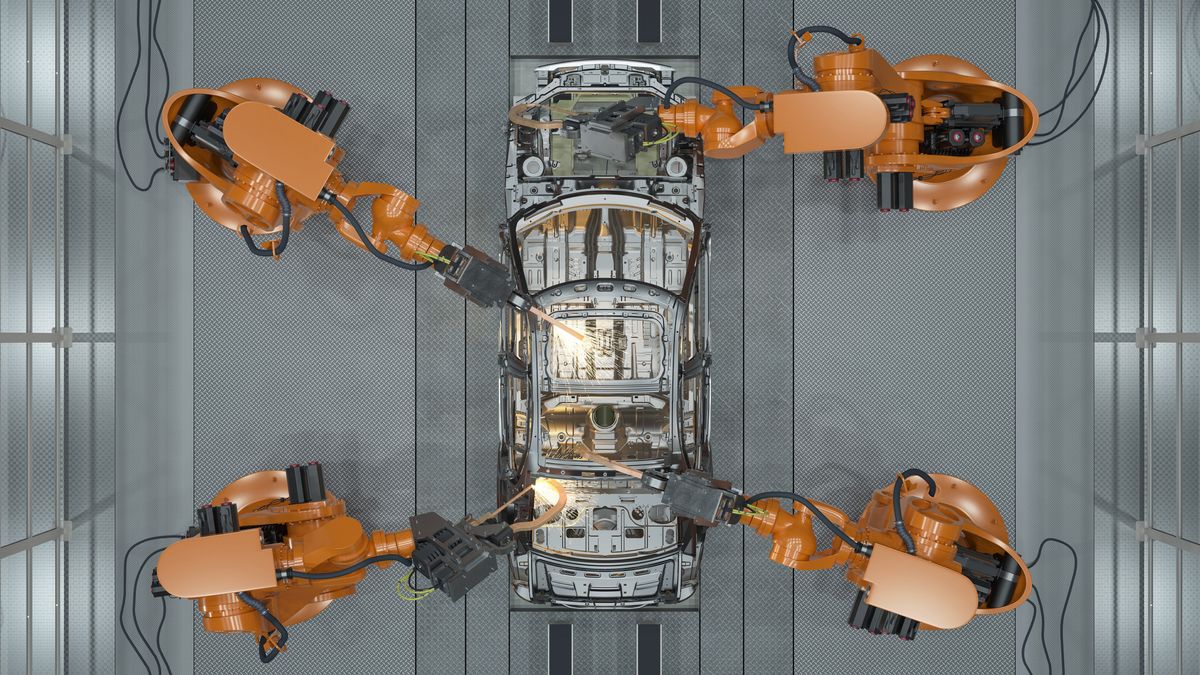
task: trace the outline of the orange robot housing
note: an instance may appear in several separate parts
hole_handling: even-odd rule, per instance
[[[421,264],[437,258],[445,245],[414,220],[419,201],[397,188],[378,182],[345,182],[337,168],[344,154],[332,139],[350,107],[323,91],[313,99],[292,85],[268,77],[237,80],[218,89],[197,88],[179,91],[167,99],[161,120],[171,146],[170,168],[174,179],[188,183],[189,194],[210,219],[246,237],[284,232],[284,237],[264,242],[260,250],[277,256],[286,245],[287,229],[298,230],[313,213],[327,213],[343,236],[358,246],[385,253],[389,243],[395,247],[402,261]],[[358,198],[373,198],[371,233],[361,235],[343,213],[353,210]],[[326,192],[335,195],[337,204],[321,198]]]
[[[752,498],[738,521],[772,541],[770,560],[797,570],[828,569],[845,564],[847,580],[860,589],[850,616],[851,626],[912,639],[918,629],[951,629],[967,624],[973,617],[1008,612],[1024,602],[1031,590],[1030,572],[1021,557],[1007,542],[1007,530],[1001,515],[988,497],[974,485],[953,476],[933,473],[926,484],[923,472],[909,472],[898,483],[875,492],[857,522],[852,522],[840,509],[817,502],[790,501],[793,512],[786,511],[783,501]],[[813,529],[814,509],[858,544],[854,547],[836,536],[830,548],[817,551]],[[894,519],[894,493],[900,490],[901,520],[911,541],[911,551]]]
[[[286,471],[261,471],[238,479],[221,490],[211,502],[198,510],[200,523],[195,534],[169,546],[158,559],[155,581],[167,595],[196,600],[205,630],[216,632],[246,632],[258,636],[261,653],[270,654],[284,647],[279,637],[287,634],[268,619],[268,614],[284,627],[306,621],[321,613],[333,600],[353,594],[370,563],[385,567],[402,558],[410,558],[415,548],[412,530],[366,534],[358,520],[347,516],[345,503],[325,489],[320,464],[295,465]],[[318,576],[327,572],[328,578],[298,578],[296,573]],[[257,611],[254,601],[267,611]]]
[[[1037,128],[1038,116],[1032,101],[1014,88],[990,79],[983,70],[957,57],[945,55],[918,56],[892,65],[876,51],[865,47],[862,35],[848,36],[832,30],[847,42],[847,49],[814,57],[812,78],[795,69],[803,84],[798,89],[771,94],[753,86],[726,87],[713,93],[713,106],[703,106],[695,98],[676,103],[670,97],[676,85],[691,82],[713,85],[698,78],[682,78],[672,85],[658,115],[685,135],[702,137],[706,156],[718,159],[740,157],[775,135],[783,135],[786,153],[824,152],[824,177],[831,181],[870,178],[876,182],[879,209],[947,211],[981,197],[1000,177],[1009,157],[1030,141]],[[812,37],[807,28],[789,41],[789,57],[795,65],[795,54]],[[754,113],[745,125],[734,112],[734,103]]]

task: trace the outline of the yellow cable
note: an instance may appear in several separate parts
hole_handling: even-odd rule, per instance
[[[396,590],[398,597],[406,601],[415,602],[422,600],[437,589],[432,588],[413,591],[407,587],[407,583],[411,576],[413,571],[410,567],[406,573],[397,584]]]

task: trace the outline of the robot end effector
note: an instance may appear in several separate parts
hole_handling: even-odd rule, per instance
[[[327,213],[342,236],[384,261],[404,269],[417,270],[432,267],[449,288],[482,307],[496,307],[508,302],[525,305],[505,267],[476,248],[443,242],[414,220],[420,201],[395,187],[384,183],[345,181],[337,168],[344,152],[332,140],[349,112],[349,105],[324,91],[311,98],[296,88],[275,79],[238,80],[219,89],[192,89],[175,93],[164,106],[162,122],[171,143],[167,166],[174,181],[187,183],[188,192],[203,211],[222,226],[239,233],[255,255],[277,258],[286,247],[291,231],[301,229],[305,220],[317,213]],[[353,209],[360,198],[372,199],[370,231],[357,220]],[[279,234],[279,238],[257,243],[253,236]],[[389,244],[397,255],[388,255]]]

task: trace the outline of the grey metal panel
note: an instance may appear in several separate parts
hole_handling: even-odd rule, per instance
[[[1056,536],[1073,544],[1081,556],[1075,589],[1093,588],[1092,539],[1095,530],[1093,496],[1095,479],[1089,472],[1094,453],[1093,346],[1094,238],[1092,212],[1095,199],[1091,168],[1094,164],[1093,119],[1086,116],[1070,132],[1049,145],[1025,150],[1015,163],[1017,182],[1016,220],[1017,224],[1016,326],[1017,342],[1017,519],[1010,531],[1019,551],[1030,554],[1044,537]],[[1054,37],[1061,34],[1061,26],[1081,26],[1089,12],[1081,3],[1041,3],[1024,0],[1017,3],[1018,87],[1044,108],[1061,95],[1067,68],[1047,66],[1069,60],[1073,49]],[[1092,594],[1085,591],[1073,595],[1066,619],[1063,652],[1071,670],[1092,671]],[[1050,615],[1061,607],[1072,568],[1069,552],[1049,544],[1035,572],[1035,582]],[[1069,106],[1063,130],[1082,108],[1082,100]],[[1032,612],[1020,611],[1017,629],[1022,635]]]
[[[1143,557],[1135,535],[1135,523],[1142,518],[1142,355],[1133,344],[1111,344],[1096,347],[1094,450],[1095,528],[1095,565],[1093,638],[1096,673],[1136,672],[1141,666]],[[1142,126],[1141,4],[1101,1],[1107,13],[1114,42],[1108,73],[1095,104],[1094,295],[1095,331],[1130,334],[1141,324],[1142,272],[1143,166],[1133,146]]]
[[[162,178],[147,192],[136,191],[123,175],[115,185],[115,331],[116,531],[114,555],[122,555],[128,545],[147,536],[179,531],[191,519],[193,502],[190,493],[192,466],[192,248],[189,236],[190,199]],[[167,5],[160,22],[160,40],[173,73],[184,78],[191,68],[191,3]],[[143,184],[162,163],[152,153],[141,106],[131,103],[118,123],[130,172]],[[99,91],[128,81],[136,59],[136,4],[115,2],[115,71],[109,83],[96,83],[95,97],[116,95]],[[190,670],[191,643],[184,640],[193,613],[184,603],[172,603],[163,642],[173,668]],[[115,672],[130,672],[141,664],[121,639],[116,640]],[[135,602],[142,616],[157,616],[163,604],[141,588]],[[91,147],[93,160],[114,167],[111,144]],[[149,546],[130,558],[138,564],[155,547]],[[161,73],[153,79],[152,91],[162,91]],[[114,583],[121,584],[120,570],[115,571]],[[115,611],[109,611],[110,620],[116,623]]]
[[[1140,379],[1142,355],[1133,344],[1096,345],[1095,495],[1095,617],[1094,624],[1096,669],[1098,673],[1134,672],[1141,666],[1141,579],[1143,574],[1141,548],[1135,537],[1135,523],[1142,518],[1141,475],[1142,412]]]
[[[280,263],[247,255],[243,241],[195,213],[195,500],[201,501],[241,474],[313,458],[325,462],[328,488],[347,501],[366,529],[403,529],[414,509],[414,280],[412,274],[380,263],[343,239],[323,218],[314,219],[292,242]],[[299,2],[282,11],[278,3],[266,0],[235,5],[209,0],[196,3],[195,74],[197,86],[220,85],[240,77],[269,76],[291,82],[312,93],[324,87],[351,102],[352,112],[338,134],[347,156],[341,168],[349,179],[386,181],[411,191],[414,177],[414,7],[402,2],[384,12],[350,11],[331,15],[327,3]],[[336,602],[315,622],[295,627],[291,649],[272,666],[282,672],[346,672],[411,672],[415,666],[413,608],[394,594],[397,572],[371,572],[355,597]],[[254,646],[247,638],[206,633],[195,624],[196,672],[222,672],[250,667],[255,661]]]
[[[517,0],[510,3],[509,35],[510,53],[515,56],[604,56],[647,57],[656,55],[695,56],[699,51],[698,16],[700,0],[662,0],[662,41],[657,43],[638,43],[636,37],[636,0],[573,0],[573,41],[569,43],[548,43],[547,38],[547,3],[543,0]]]
[[[707,196],[704,219],[710,229],[709,310],[713,362],[710,369],[712,383],[711,442],[714,475],[743,486],[743,324],[742,320],[744,265],[743,162],[739,160],[705,162]],[[743,539],[756,536],[736,529],[714,530],[706,539],[701,568],[700,599],[700,662],[703,672],[732,673],[743,670],[742,620],[743,616]],[[701,53],[699,74],[719,82],[740,83],[742,79],[743,11],[742,2],[705,2],[701,4]]]
[[[434,511],[453,519],[465,509],[466,444],[465,431],[465,300],[444,288],[440,279],[430,273],[417,276],[416,365],[416,512]],[[463,241],[465,233],[466,111],[463,99],[470,95],[464,86],[466,29],[465,3],[448,3],[443,0],[417,0],[416,98],[418,102],[415,127],[418,139],[415,190],[423,202],[422,217],[444,241]],[[466,611],[462,603],[451,603],[440,597],[417,606],[417,673],[452,673],[464,671]],[[490,461],[484,465],[489,472],[494,466]]]
[[[1152,184],[1148,197],[1153,220],[1146,225],[1153,230],[1153,248],[1151,252],[1153,283],[1153,325],[1156,330],[1166,332],[1178,330],[1176,311],[1177,256],[1175,203],[1176,199],[1177,140],[1151,148]],[[1152,380],[1152,404],[1151,467],[1150,484],[1153,490],[1152,507],[1147,519],[1153,528],[1178,535],[1178,493],[1176,489],[1176,363],[1178,359],[1175,345],[1155,348]],[[1156,584],[1160,581],[1155,570]]]
[[[466,226],[464,242],[499,258],[499,227],[505,220],[504,183],[508,125],[505,112],[510,102],[507,46],[503,40],[469,42],[471,67],[466,70],[465,114],[470,123],[466,125],[465,192]],[[476,515],[492,510],[495,506],[497,446],[497,347],[500,312],[466,306],[465,375],[466,510]],[[509,659],[507,561],[499,560],[500,570],[465,597],[466,625],[465,672],[490,672]],[[488,0],[467,0],[467,15],[478,25],[506,26],[509,6]]]
[[[700,672],[699,655],[695,645],[699,627],[697,613],[687,611],[577,611],[511,611],[510,616],[510,632],[513,643],[508,671],[515,675],[545,673],[547,661],[546,626],[551,623],[573,623],[573,641],[575,672],[580,675],[600,675],[636,672],[636,632],[638,623],[662,623],[662,673],[671,675]],[[712,670],[705,664],[703,672],[741,672]],[[759,672],[779,672],[777,667]]]
[[[782,152],[781,143],[776,140],[745,158],[743,197],[743,356],[742,421],[743,445],[743,485],[749,492],[792,489],[789,479],[795,467],[792,427],[783,422],[793,407],[792,349],[793,345],[792,275],[794,216],[792,200],[793,159]],[[805,578],[795,582],[792,570],[768,561],[769,542],[746,531],[743,564],[743,667],[749,672],[770,672],[792,659],[797,646],[793,641],[794,591],[803,593]],[[746,82],[772,92],[791,87],[791,79],[780,45],[792,20],[792,8],[781,2],[747,11],[744,17],[745,39],[742,52]],[[719,200],[722,186],[711,183],[707,194]],[[717,265],[731,262],[718,259]]]
[[[115,672],[115,571],[115,347],[111,344],[78,344],[63,353],[63,517],[73,523],[72,538],[63,546],[63,616],[64,668],[69,672]],[[77,331],[113,331],[116,233],[113,130],[114,104],[109,87],[114,80],[114,3],[67,0],[64,4],[64,52],[65,131],[72,135],[73,153],[64,160],[63,231],[64,318]]]

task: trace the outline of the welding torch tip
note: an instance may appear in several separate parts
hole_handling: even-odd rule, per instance
[[[580,341],[586,341],[586,335],[579,331],[570,327],[563,322],[554,318],[534,305],[530,305],[528,309],[529,312],[541,318],[560,330]]]

